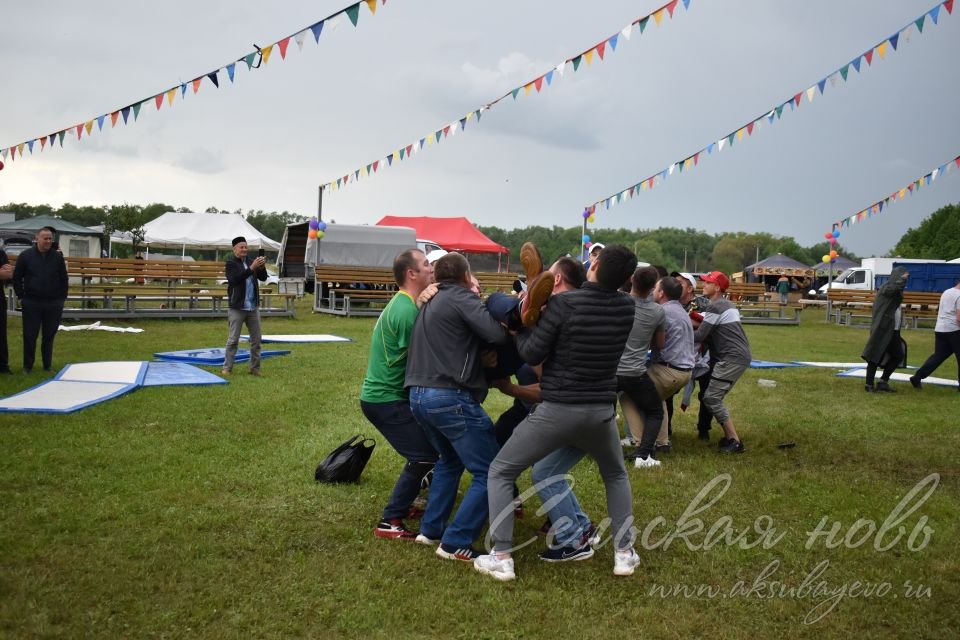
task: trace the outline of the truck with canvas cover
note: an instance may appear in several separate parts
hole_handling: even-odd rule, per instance
[[[933,292],[943,291],[953,286],[960,275],[960,264],[944,262],[944,260],[931,259],[887,258],[874,257],[863,259],[860,267],[847,268],[830,283],[824,284],[819,290],[820,297],[825,299],[828,289],[875,291],[888,280],[892,269],[898,266],[906,267],[910,275],[907,281],[906,291]]]

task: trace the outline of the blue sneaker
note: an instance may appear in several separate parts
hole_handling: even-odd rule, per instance
[[[540,559],[547,562],[558,562],[586,560],[594,556],[594,549],[588,544],[583,544],[579,546],[568,546],[552,548],[547,548],[539,553]]]

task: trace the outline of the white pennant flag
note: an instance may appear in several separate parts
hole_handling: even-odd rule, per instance
[[[342,12],[325,21],[325,27],[328,29],[337,30],[341,24],[346,13]]]
[[[932,183],[937,177],[939,172],[939,168],[937,168],[931,173],[930,182]]]
[[[722,151],[722,150],[727,139],[723,138],[718,141],[718,152]]]
[[[621,32],[626,39],[629,40],[631,36],[632,32],[632,23],[628,25],[621,31]]]
[[[806,90],[806,94],[808,99],[808,102],[812,102],[815,93],[817,88],[815,84],[814,86],[812,86]]]
[[[561,76],[563,75],[565,67],[566,62],[562,62],[556,66],[556,69]]]
[[[294,37],[295,41],[300,51],[302,52],[303,43],[305,38],[306,30],[297,33]]]
[[[668,171],[668,175],[672,175],[676,166],[676,163],[672,163],[674,164],[671,164]]]
[[[834,73],[829,76],[829,80],[831,85],[831,87],[836,87],[836,85],[838,81],[838,73]]]

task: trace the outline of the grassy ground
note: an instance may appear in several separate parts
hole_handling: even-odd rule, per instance
[[[228,386],[146,388],[68,416],[2,415],[0,423],[0,637],[465,637],[692,637],[721,634],[727,638],[872,636],[957,637],[960,625],[960,555],[956,548],[960,510],[956,389],[926,387],[920,394],[901,384],[897,394],[866,395],[861,381],[837,378],[828,369],[749,370],[728,400],[749,453],[729,459],[695,439],[695,416],[677,413],[673,452],[658,471],[630,470],[640,530],[659,517],[635,576],[615,579],[608,544],[591,561],[551,566],[536,559],[539,541],[516,554],[519,580],[511,584],[496,583],[463,564],[441,561],[420,545],[374,539],[371,530],[402,463],[388,446],[379,445],[358,486],[318,486],[313,480],[313,468],[328,450],[352,434],[375,432],[359,411],[357,400],[373,320],[314,316],[304,304],[296,319],[265,319],[266,333],[330,332],[354,338],[351,344],[294,345],[290,356],[266,360],[262,380],[238,369]],[[56,338],[56,367],[68,362],[150,358],[152,352],[223,344],[225,321],[139,321],[143,334],[63,333]],[[755,357],[773,360],[807,359],[856,361],[867,335],[865,330],[824,325],[819,311],[807,310],[801,327],[747,327]],[[597,521],[606,516],[602,484],[591,461],[576,468],[580,500]],[[940,484],[888,531],[875,534],[910,489],[934,472]],[[727,525],[755,546],[745,549],[723,542],[703,550],[707,530]],[[907,331],[911,364],[919,364],[932,350],[932,331]],[[10,395],[47,377],[39,371],[0,378],[0,395]],[[678,525],[684,511],[711,481],[730,484],[713,488],[714,503]],[[516,527],[517,540],[532,538],[540,525],[535,498]],[[837,525],[839,546],[810,534],[822,520]],[[20,369],[19,319],[10,318],[11,362]],[[485,406],[494,415],[508,406],[507,399],[493,391]],[[952,379],[954,363],[949,360],[937,374]],[[757,385],[760,377],[777,381],[775,389]],[[784,439],[797,442],[795,449],[777,449]],[[668,532],[689,534],[663,544]]]

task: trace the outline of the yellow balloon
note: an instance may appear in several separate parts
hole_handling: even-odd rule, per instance
[[[592,223],[595,222],[595,216],[591,215],[588,218],[588,222]]]

